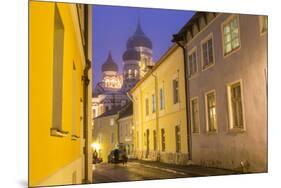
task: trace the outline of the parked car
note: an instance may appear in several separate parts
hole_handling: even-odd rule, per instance
[[[128,157],[127,156],[126,151],[125,151],[118,149],[113,149],[108,156],[108,163],[123,163],[123,164],[127,162],[128,161]]]

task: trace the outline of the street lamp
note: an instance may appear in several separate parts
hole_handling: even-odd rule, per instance
[[[99,151],[101,147],[100,144],[96,143],[92,143],[91,146],[93,149],[94,150]]]

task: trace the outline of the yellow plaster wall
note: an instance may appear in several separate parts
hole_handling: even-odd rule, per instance
[[[75,141],[71,140],[72,120],[72,71],[73,63],[75,61],[77,77],[77,94],[76,115],[77,135],[80,136],[80,96],[82,99],[82,84],[81,80],[82,70],[82,56],[79,52],[70,11],[70,4],[57,3],[58,7],[64,26],[64,46],[63,69],[63,96],[62,119],[62,129],[69,132],[68,136],[64,137],[55,137],[50,135],[50,129],[52,126],[52,112],[53,58],[54,17],[55,3],[47,2],[36,2],[30,1],[29,8],[29,85],[29,182],[30,186],[36,185],[63,167],[80,157],[80,139]]]
[[[171,53],[164,58],[162,63],[152,72],[157,78],[157,84],[158,92],[156,97],[158,97],[158,108],[155,109],[158,110],[158,118],[159,126],[158,131],[159,137],[158,143],[160,146],[160,152],[161,150],[161,128],[165,128],[166,138],[166,152],[175,153],[176,149],[175,140],[175,126],[180,124],[181,130],[181,153],[187,153],[187,130],[186,123],[185,100],[184,67],[183,60],[183,56],[181,48],[177,47],[173,47]],[[138,137],[139,146],[137,146],[137,140],[134,141],[135,146],[137,151],[146,151],[144,133],[148,128],[150,131],[150,146],[149,144],[150,151],[153,151],[153,130],[156,130],[156,112],[152,114],[152,96],[153,92],[156,96],[155,85],[155,80],[153,76],[149,73],[150,75],[140,84],[138,84],[132,92],[134,100],[134,113],[133,115],[134,125],[136,129],[136,132],[139,132],[139,139]],[[180,101],[178,105],[173,105],[173,94],[172,81],[177,75],[179,79],[179,93]],[[164,110],[160,110],[160,105],[159,90],[162,85],[164,88],[164,100],[165,106]],[[145,98],[148,97],[149,101],[149,114],[150,115],[146,116],[145,107]],[[136,134],[134,138],[137,138]]]

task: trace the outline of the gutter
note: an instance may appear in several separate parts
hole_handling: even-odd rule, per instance
[[[154,77],[155,85],[155,104],[156,102],[155,109],[155,113],[156,117],[155,118],[156,122],[156,126],[157,142],[158,140],[157,145],[157,151],[158,149],[157,157],[157,161],[160,161],[160,140],[159,136],[160,138],[159,133],[159,111],[158,104],[159,106],[158,101],[158,82],[157,77],[152,71],[151,75]]]
[[[85,5],[85,10],[84,14],[85,18],[85,46],[84,46],[86,65],[83,71],[83,77],[82,75],[83,85],[83,99],[84,97],[83,104],[84,102],[83,107],[84,107],[83,112],[83,117],[84,115],[83,122],[84,129],[83,132],[85,141],[84,152],[85,159],[84,162],[84,167],[85,173],[84,171],[85,179],[82,181],[85,183],[91,183],[88,176],[89,169],[88,168],[88,163],[90,151],[89,150],[89,139],[88,135],[89,129],[88,124],[89,126],[88,117],[88,86],[90,82],[90,80],[88,77],[88,72],[91,68],[91,62],[88,58],[88,12],[88,7],[89,6]]]
[[[187,49],[179,42],[185,42],[183,43],[187,44],[186,38],[184,33],[179,34],[173,35],[173,39],[172,42],[176,42],[182,49],[184,60],[184,69],[185,87],[185,95],[186,101],[185,99],[186,105],[186,110],[187,126],[188,134],[187,138],[188,146],[188,156],[190,162],[192,159],[192,140],[191,127],[190,108],[190,102],[189,104],[190,96],[190,88],[188,76],[187,57],[186,59]]]

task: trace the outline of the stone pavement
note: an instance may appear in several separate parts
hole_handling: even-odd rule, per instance
[[[240,174],[237,172],[233,171],[224,169],[214,168],[204,167],[197,165],[183,165],[169,164],[155,161],[139,160],[130,160],[130,162],[134,162],[137,163],[154,168],[165,169],[168,171],[175,171],[175,172],[188,174],[194,176],[212,176],[223,175],[227,175]]]

